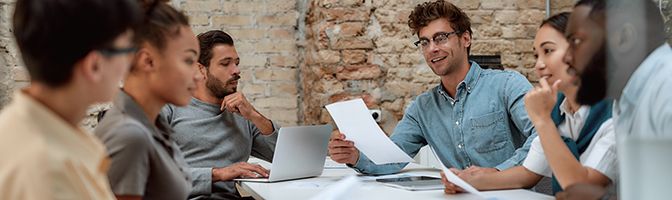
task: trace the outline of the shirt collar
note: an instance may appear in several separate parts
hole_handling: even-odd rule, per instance
[[[464,85],[464,89],[468,92],[466,93],[471,93],[471,89],[474,88],[483,70],[477,63],[473,61],[469,61],[470,64],[471,62],[470,68],[463,81],[458,84],[457,89],[458,92],[463,85]],[[438,93],[443,96],[447,99],[451,99],[449,95],[444,91],[446,91],[442,83],[440,81],[438,88]]]
[[[22,89],[15,92],[14,97],[14,101],[17,106],[23,111],[30,114],[30,118],[35,121],[39,123],[42,127],[49,127],[52,132],[57,133],[62,134],[68,137],[88,136],[88,132],[80,127],[75,127],[70,124],[56,113],[52,110],[43,104],[27,94],[26,89]]]
[[[565,98],[560,105],[559,109],[561,114],[567,117],[571,117],[573,119],[586,119],[590,109],[590,106],[584,105],[580,106],[578,110],[573,114],[571,114],[567,111],[569,110],[568,107],[567,99]]]

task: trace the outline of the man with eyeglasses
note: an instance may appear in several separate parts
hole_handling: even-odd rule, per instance
[[[89,106],[95,103],[110,101],[118,90],[119,83],[127,72],[134,52],[133,35],[132,27],[141,21],[140,9],[136,0],[90,0],[68,1],[33,0],[17,0],[13,17],[13,32],[27,70],[31,78],[30,86],[15,93],[13,100],[0,114],[0,199],[115,199],[110,189],[106,173],[109,163],[105,148],[100,141],[79,126]]]
[[[417,5],[409,18],[409,26],[420,39],[416,43],[429,66],[441,79],[441,84],[418,96],[410,105],[391,136],[391,140],[411,156],[415,156],[422,146],[429,145],[447,167],[465,170],[461,173],[487,173],[505,169],[521,164],[527,154],[534,130],[525,110],[523,98],[532,85],[524,77],[515,71],[483,69],[475,62],[467,60],[472,43],[470,21],[467,15],[455,5],[441,0]],[[335,134],[329,144],[329,152],[332,159],[340,163],[345,163],[362,173],[371,174],[385,174],[399,172],[407,163],[376,165],[356,149],[351,141],[347,141],[343,134]]]

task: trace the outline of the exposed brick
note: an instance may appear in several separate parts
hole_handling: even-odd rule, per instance
[[[294,96],[298,95],[298,89],[296,83],[273,83],[273,84],[270,88],[271,96]]]
[[[258,40],[264,38],[266,33],[266,30],[262,30],[257,28],[246,28],[242,29],[238,29],[224,30],[227,32],[233,37],[238,40]]]
[[[291,13],[287,13],[279,14],[262,16],[258,21],[259,25],[266,26],[292,26],[297,24],[298,13],[296,12],[289,12]]]
[[[412,11],[409,7],[409,9],[376,9],[374,13],[375,16],[377,20],[381,23],[405,23],[408,21],[408,17]]]
[[[500,39],[503,33],[502,28],[501,26],[476,25],[472,29],[474,32],[473,37],[475,41],[476,42],[480,42],[477,40],[486,39]]]
[[[271,109],[270,112],[269,117],[278,123],[282,126],[295,126],[297,125],[298,117],[298,111],[295,109]]]
[[[536,61],[536,60],[533,53],[529,52],[527,52],[521,54],[521,63],[519,64],[523,65],[520,67],[529,68],[534,68]]]
[[[269,30],[262,30],[267,32],[267,38],[274,39],[293,39],[295,38],[294,33],[296,31],[291,28],[286,28],[278,27],[276,28],[272,28]]]
[[[296,69],[263,69],[255,71],[255,76],[256,80],[269,81],[295,81],[297,80],[298,72]]]
[[[292,52],[296,51],[296,42],[292,40],[266,40],[258,42],[255,46],[255,51],[263,53],[266,52],[280,52],[284,51],[288,52]]]
[[[194,25],[209,25],[210,16],[208,15],[200,14],[196,14],[198,15],[191,15],[189,19],[191,24]]]
[[[259,1],[255,1],[248,0],[244,1],[223,1],[221,7],[224,13],[229,14],[242,14],[258,12],[259,8],[262,4],[264,2]],[[190,1],[192,0],[187,0]]]
[[[490,10],[466,10],[465,13],[470,17],[472,24],[487,24],[491,23],[493,19],[493,15],[494,11]]]
[[[248,81],[248,82],[253,80],[254,70],[252,69],[240,69],[241,73],[240,72],[241,80],[242,81]]]
[[[334,49],[373,49],[374,45],[371,39],[364,38],[358,37],[360,38],[340,38],[335,41],[333,45],[332,43]]]
[[[192,12],[200,12],[205,11],[212,12],[216,12],[221,10],[221,6],[219,0],[189,0],[183,2],[182,7],[185,11]]]
[[[266,108],[286,108],[288,109],[297,108],[297,105],[298,101],[295,95],[294,97],[268,97],[255,99],[255,107]]]
[[[265,95],[266,85],[262,84],[246,84],[242,86],[242,92],[247,96],[252,96]]]
[[[340,7],[356,7],[360,6],[364,4],[364,0],[320,0],[318,4],[320,4],[318,5],[325,8]]]
[[[336,21],[340,22],[345,21],[369,21],[370,10],[361,9],[339,8],[333,8],[335,9],[330,9],[324,10],[325,18],[328,21]]]
[[[254,23],[252,17],[247,15],[235,15],[231,16],[225,15],[215,15],[217,16],[213,16],[212,21],[213,26],[216,27],[224,29],[228,28],[231,26],[249,26],[253,24]]]
[[[490,10],[497,10],[502,9],[506,10],[511,9],[517,9],[518,2],[517,1],[519,0],[481,0],[481,9]]]
[[[539,10],[523,10],[519,19],[518,22],[524,24],[528,24],[539,25],[544,20],[545,16],[545,11]]]
[[[517,0],[517,5],[522,9],[545,9],[546,6],[545,1],[541,0]],[[559,0],[555,0],[550,3],[552,4],[557,4],[555,3]]]
[[[339,51],[327,50],[320,50],[322,51],[318,51],[316,57],[316,63],[325,64],[335,64],[340,62],[341,58],[340,52]]]
[[[520,40],[515,40],[514,43],[513,52],[518,53],[533,53],[533,48],[534,40],[532,39],[518,39]]]
[[[502,38],[505,39],[517,39],[532,38],[536,35],[537,25],[512,25],[510,26],[506,26],[502,27]]]
[[[239,56],[241,60],[240,66],[241,65],[242,66],[259,67],[265,67],[268,59],[268,57],[264,55],[254,55],[240,54]]]
[[[349,65],[340,68],[339,73],[336,74],[336,77],[341,80],[353,80],[372,79],[380,77],[383,74],[378,65],[366,64],[361,65]]]
[[[450,2],[452,3],[463,10],[467,10],[476,9],[479,7],[480,3],[480,1],[476,0],[454,0]]]
[[[367,58],[367,54],[366,51],[362,50],[344,50],[343,53],[343,61],[348,64],[358,64],[366,62]]]
[[[392,53],[403,52],[406,48],[410,49],[415,47],[411,47],[413,40],[409,39],[394,37],[381,37],[383,38],[378,38],[375,42],[375,43],[377,47],[375,50],[376,52],[387,53]]]
[[[495,17],[495,21],[498,23],[507,24],[516,24],[521,16],[521,11],[515,10],[501,10],[499,11],[495,11],[494,13]]]
[[[501,54],[503,52],[510,52],[512,51],[513,43],[512,41],[496,40],[483,40],[479,41],[475,41],[472,45],[472,46],[471,50],[472,54],[493,55]]]
[[[294,67],[298,65],[298,60],[296,55],[279,55],[275,56],[272,56],[270,59],[270,64],[271,66],[284,67]]]
[[[347,37],[360,36],[364,34],[366,26],[366,23],[362,22],[346,22],[334,26],[336,27],[340,30],[339,32],[339,36],[342,37]]]
[[[415,91],[417,94],[417,88],[421,87],[421,84],[404,81],[387,81],[383,87],[383,90],[391,94],[395,97],[402,97],[410,94]]]
[[[297,7],[298,1],[294,2],[288,1],[272,0],[270,1],[266,1],[266,2],[263,6],[266,13],[275,13],[298,10],[297,9]]]

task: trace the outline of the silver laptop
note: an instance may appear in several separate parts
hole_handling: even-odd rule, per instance
[[[317,126],[284,127],[280,128],[269,177],[265,178],[235,179],[235,181],[266,182],[273,182],[297,179],[320,176],[324,168],[325,159],[327,155],[328,143],[332,129],[331,125],[319,125]]]

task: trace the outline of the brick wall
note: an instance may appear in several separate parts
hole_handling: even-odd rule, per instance
[[[415,38],[406,25],[407,18],[413,6],[427,0],[171,0],[172,4],[189,15],[196,33],[214,29],[225,30],[233,35],[241,60],[242,81],[239,87],[261,112],[284,125],[325,123],[331,120],[322,106],[342,99],[363,97],[370,107],[383,110],[383,128],[390,133],[412,98],[438,83],[438,79],[426,65],[420,53],[412,44]],[[505,67],[519,71],[533,81],[537,79],[532,72],[533,58],[531,50],[532,40],[538,24],[545,17],[543,0],[455,0],[454,3],[468,12],[473,22],[474,38],[472,55],[487,55],[500,54]],[[27,85],[29,80],[18,56],[10,29],[13,0],[0,0],[0,108],[7,103],[13,90]],[[574,0],[552,0],[552,13],[571,9]],[[662,0],[664,11],[668,18],[672,17],[672,6],[668,0]],[[90,113],[94,114],[106,106],[92,106]],[[89,127],[95,126],[95,121],[89,118],[83,123]],[[672,21],[668,21],[668,32]]]
[[[331,120],[322,105],[350,98],[363,98],[369,107],[383,110],[383,127],[389,134],[403,114],[405,108],[415,96],[438,84],[438,78],[425,63],[420,52],[412,43],[417,38],[410,30],[407,25],[408,16],[415,5],[425,1],[411,0],[350,0],[346,1],[330,0],[311,1],[307,21],[307,34],[306,59],[301,71],[304,100],[302,107],[306,123],[324,123]],[[540,0],[458,0],[453,2],[468,13],[472,20],[473,38],[472,55],[501,55],[503,65],[507,68],[519,71],[533,81],[538,79],[531,74],[534,61],[532,50],[532,42],[538,26],[545,16],[545,3]],[[571,9],[574,0],[554,0],[552,8],[554,12]]]
[[[298,105],[300,100],[299,94],[298,79],[299,72],[298,68],[301,58],[299,42],[300,42],[299,25],[301,1],[257,0],[223,1],[217,0],[173,0],[172,4],[179,9],[183,9],[190,17],[192,25],[196,34],[215,29],[222,30],[231,34],[235,41],[235,45],[241,58],[241,79],[239,88],[259,111],[283,125],[295,125],[299,123]]]

